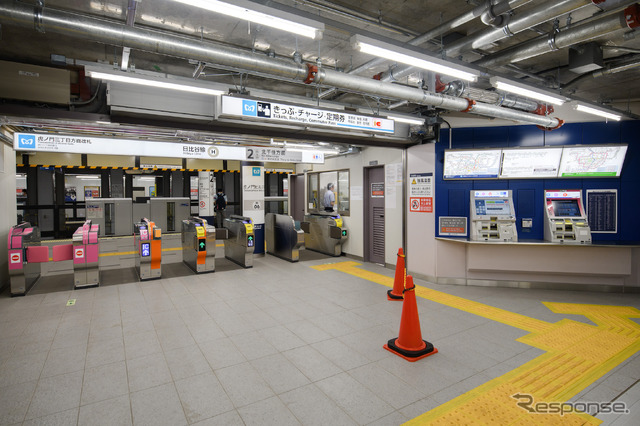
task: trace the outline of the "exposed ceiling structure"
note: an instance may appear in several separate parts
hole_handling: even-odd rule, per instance
[[[603,120],[574,110],[577,100],[616,111],[628,119],[640,116],[640,5],[630,0],[537,0],[449,1],[421,0],[387,1],[300,0],[248,1],[241,3],[323,24],[322,38],[313,39],[194,6],[198,1],[166,0],[70,0],[22,1],[6,0],[0,4],[0,60],[70,70],[80,89],[72,91],[67,106],[12,98],[0,93],[0,118],[8,131],[36,129],[51,131],[186,139],[210,143],[224,139],[237,143],[268,144],[271,139],[304,141],[317,145],[327,140],[346,148],[350,145],[379,145],[402,146],[431,137],[442,120],[454,127],[523,124],[534,124],[550,129],[572,121]],[[405,134],[379,138],[365,132],[341,133],[283,126],[266,129],[231,120],[190,120],[144,113],[117,113],[99,78],[84,76],[85,67],[100,67],[132,76],[194,83],[228,92],[371,115],[399,114],[426,122],[425,126],[406,126]],[[389,46],[392,53],[402,52],[420,57],[434,57],[476,73],[477,81],[467,81],[404,64],[389,56],[380,58],[353,47],[358,36]],[[554,107],[530,97],[510,94],[494,87],[496,76],[564,97],[568,102]]]

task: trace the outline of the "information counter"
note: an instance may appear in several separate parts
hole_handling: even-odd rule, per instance
[[[630,245],[616,242],[585,245],[571,245],[535,240],[522,240],[518,242],[496,242],[472,241],[466,238],[441,238],[436,238],[437,255],[436,264],[437,277],[427,277],[441,284],[451,284],[531,288],[576,289],[608,291],[630,291],[634,287],[640,291],[640,245]]]

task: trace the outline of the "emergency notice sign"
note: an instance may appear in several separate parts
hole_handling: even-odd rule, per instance
[[[410,212],[422,212],[433,213],[433,173],[429,172],[430,173],[418,173],[410,174],[409,181],[409,194]]]

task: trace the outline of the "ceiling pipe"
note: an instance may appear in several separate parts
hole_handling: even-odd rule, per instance
[[[586,23],[580,24],[560,32],[537,38],[501,52],[488,56],[474,63],[476,65],[491,69],[500,66],[521,61],[588,41],[622,29],[632,29],[640,25],[640,7],[628,6],[624,11],[611,13]]]
[[[481,21],[486,25],[491,26],[495,28],[501,27],[507,24],[510,18],[510,14],[507,12],[510,12],[512,8],[509,5],[507,1],[501,1],[497,2],[489,0],[485,10],[481,16]]]
[[[604,0],[552,0],[539,5],[526,12],[526,15],[520,16],[513,16],[510,20],[508,24],[500,28],[489,28],[485,29],[445,46],[444,55],[451,57],[458,55],[461,52],[480,48],[503,38],[511,36],[528,28],[548,21],[564,14],[593,3],[602,3]],[[410,66],[401,66],[391,71],[383,73],[380,79],[382,81],[390,81],[397,80],[411,74],[415,69]]]
[[[458,80],[447,83],[436,83],[436,92],[458,97],[468,98],[474,100],[505,107],[517,109],[530,112],[536,111],[541,109],[541,105],[537,102],[511,94],[485,90],[470,87],[466,82]]]
[[[487,9],[487,4],[484,3],[465,13],[459,16],[441,24],[425,33],[415,38],[408,41],[407,44],[414,46],[418,46],[438,37],[448,32],[457,28],[481,15]],[[357,74],[365,71],[372,67],[385,63],[387,59],[381,58],[375,58],[349,71],[348,74]],[[511,10],[528,3],[533,0],[510,0],[505,2]],[[333,88],[323,92],[319,96],[323,98],[334,94],[338,89]]]
[[[422,105],[429,105],[456,111],[470,112],[481,115],[535,124],[545,128],[556,128],[562,125],[562,120],[522,112],[460,98],[428,92],[418,88],[402,86],[322,68],[312,64],[298,64],[289,59],[273,58],[241,49],[167,33],[161,31],[127,26],[121,23],[79,14],[47,8],[40,13],[40,25],[47,32],[81,38],[112,45],[129,47],[158,54],[202,61],[285,78],[310,83],[325,84],[351,91],[376,95],[393,99],[405,100]],[[35,7],[15,1],[0,3],[0,20],[6,24],[30,27],[34,26]]]

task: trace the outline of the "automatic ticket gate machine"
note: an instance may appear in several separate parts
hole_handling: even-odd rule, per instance
[[[41,271],[41,267],[40,263],[48,261],[48,248],[40,245],[41,237],[39,229],[28,222],[24,222],[11,228],[8,237],[8,266],[10,281],[10,288],[11,296],[23,296],[37,281],[40,277]],[[28,257],[31,257],[31,262],[28,262]],[[45,256],[43,259],[36,258]]]
[[[140,280],[145,280],[159,278],[161,277],[161,256],[162,252],[161,235],[161,228],[157,227],[154,222],[150,221],[149,219],[143,218],[140,222],[134,223],[134,250],[137,252],[136,257],[136,267]]]
[[[470,192],[471,233],[470,234],[471,240],[479,241],[514,242],[518,241],[516,222],[516,217],[511,190],[474,190]]]
[[[582,201],[582,190],[545,190],[545,218],[544,239],[551,242],[577,244],[590,244],[592,240],[591,232]]]
[[[82,226],[77,229],[73,235],[72,239],[74,282],[74,286],[77,290],[79,288],[99,286],[99,243],[98,239],[99,233],[99,225],[93,224],[91,220],[87,220]],[[54,247],[54,261],[56,259]]]
[[[196,273],[215,272],[216,236],[216,230],[214,226],[208,224],[207,220],[197,217],[192,217],[182,221],[182,232],[181,236],[183,252],[183,262]]]
[[[224,226],[228,231],[228,237],[224,242],[225,257],[230,260],[246,268],[253,267],[253,256],[255,245],[255,237],[253,224],[251,218],[236,215],[232,215],[224,220]]]
[[[348,236],[348,231],[343,225],[343,221],[339,214],[335,214],[328,212],[315,212],[305,215],[304,222],[301,223],[301,227],[304,232],[304,240],[305,248],[327,254],[331,256],[340,256],[342,252],[342,245]]]
[[[295,222],[291,216],[279,214],[269,213],[265,215],[265,229],[266,251],[268,253],[292,262],[297,262],[299,259],[299,249],[304,243],[304,231],[295,229]]]

